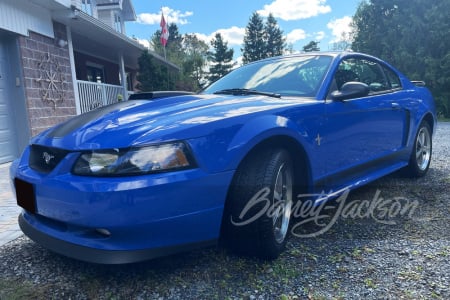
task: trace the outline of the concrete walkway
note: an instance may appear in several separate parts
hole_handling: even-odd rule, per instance
[[[17,206],[15,196],[12,191],[9,176],[9,167],[11,163],[7,163],[5,164],[0,164],[0,246],[1,246],[17,238],[22,235],[22,233],[18,225],[17,219],[20,212],[21,208]]]

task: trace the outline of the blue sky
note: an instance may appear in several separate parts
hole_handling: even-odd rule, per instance
[[[126,26],[127,34],[136,38],[146,45],[156,30],[160,29],[159,24],[162,10],[168,23],[176,23],[181,34],[194,33],[209,43],[210,39],[214,36],[216,32],[220,32],[230,47],[234,48],[236,60],[241,55],[240,50],[242,46],[245,29],[253,12],[257,11],[263,18],[270,12],[274,15],[288,42],[293,45],[294,51],[300,51],[304,45],[313,40],[320,41],[319,47],[323,50],[330,50],[332,42],[339,40],[343,32],[349,32],[349,23],[361,0],[231,0],[221,1],[193,0],[189,1],[171,0],[162,1],[154,0],[134,0],[133,3],[138,20],[134,22],[128,22]]]

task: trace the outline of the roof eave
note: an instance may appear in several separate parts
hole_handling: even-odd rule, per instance
[[[116,31],[105,23],[95,18],[72,6],[72,10],[70,14],[58,12],[53,13],[53,18],[57,21],[70,26],[71,30],[77,32],[77,28],[81,35],[81,33],[88,39],[90,35],[96,37],[102,37],[102,41],[108,46],[118,49],[121,49],[125,55],[128,49],[133,49],[133,51],[139,50],[140,51],[148,50],[144,45],[139,44],[136,40],[132,39],[121,33]],[[149,50],[149,53],[162,63],[175,70],[179,71],[180,69],[178,66],[166,60],[159,55]],[[100,39],[96,38],[96,41],[101,42]]]

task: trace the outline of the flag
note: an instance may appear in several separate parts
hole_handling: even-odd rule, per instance
[[[161,20],[160,24],[161,28],[161,35],[160,39],[163,46],[165,47],[167,43],[169,37],[169,33],[167,24],[164,18],[164,17],[163,13],[161,16]]]

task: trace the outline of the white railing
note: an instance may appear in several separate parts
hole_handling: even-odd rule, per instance
[[[120,96],[123,100],[127,100],[124,97],[124,90],[122,86],[99,83],[84,81],[77,80],[78,89],[80,101],[80,105],[81,113],[84,113],[102,106],[118,102]]]

